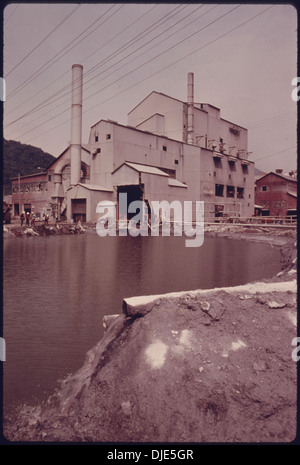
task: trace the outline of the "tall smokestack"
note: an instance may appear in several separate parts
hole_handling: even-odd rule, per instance
[[[81,160],[82,116],[82,98],[83,66],[75,63],[72,67],[72,94],[71,125],[71,178],[70,180],[72,186],[80,182],[81,174]]]
[[[188,106],[188,143],[193,144],[194,142],[194,74],[192,73],[188,73],[188,102],[187,100]]]

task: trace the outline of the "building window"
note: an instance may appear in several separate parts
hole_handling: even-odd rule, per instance
[[[99,139],[97,134],[95,137],[95,142],[98,142]]]
[[[214,166],[217,168],[222,168],[222,163],[220,158],[215,157],[213,158],[214,162]]]
[[[215,217],[221,217],[223,216],[224,206],[225,205],[215,205]]]
[[[235,187],[233,186],[227,186],[227,197],[229,197],[233,198],[235,195]]]
[[[215,187],[215,195],[218,196],[223,197],[224,185],[220,184],[216,184]]]
[[[243,174],[248,174],[248,166],[243,164],[242,163],[242,168]]]
[[[242,187],[237,187],[237,198],[242,199],[244,198],[244,188]]]
[[[163,145],[163,151],[167,151],[167,146]]]
[[[174,162],[177,166],[179,162],[177,159],[176,160],[175,158]]]
[[[48,175],[48,181],[51,181],[51,175]]]
[[[270,190],[269,186],[262,186],[261,189],[262,192],[266,192]]]
[[[111,134],[106,134],[106,140],[107,140],[111,139]]]
[[[230,171],[236,171],[236,165],[235,161],[229,160],[228,159],[228,163],[229,165]]]

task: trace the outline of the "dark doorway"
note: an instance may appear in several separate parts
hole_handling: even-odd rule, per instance
[[[130,213],[128,213],[128,208],[130,204],[131,203],[137,200],[143,200],[143,192],[142,185],[128,185],[124,186],[118,186],[117,189],[118,198],[117,196],[118,204],[118,216],[119,214],[119,206],[120,194],[127,194],[127,198],[126,213],[127,217],[126,219],[123,215],[123,218],[117,218],[120,219],[125,220],[129,220],[135,216],[138,212]]]
[[[75,223],[79,222],[77,221],[86,222],[86,199],[72,199],[72,217]]]

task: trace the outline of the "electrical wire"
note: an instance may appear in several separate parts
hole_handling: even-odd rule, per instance
[[[90,111],[96,107],[114,98],[136,86],[157,74],[170,67],[173,66],[184,59],[196,53],[220,39],[253,20],[273,7],[273,5],[260,12],[224,33],[219,36],[211,41],[203,45],[195,50],[184,56],[174,61],[163,68],[151,74],[139,81],[124,89],[105,100],[91,107],[83,112],[84,113]],[[52,128],[39,135],[43,135],[55,129],[63,124],[67,123],[70,120],[68,120]],[[46,124],[49,120],[45,121],[47,122],[42,123],[38,126],[30,131],[32,131],[36,129],[42,125]],[[58,116],[70,109],[67,109],[57,115]],[[124,78],[124,75],[116,81],[114,83]],[[55,118],[54,116],[51,120]]]
[[[119,36],[126,30],[131,27],[135,24],[146,15],[151,11],[159,5],[154,5],[152,8],[135,20],[123,29],[111,39],[106,42],[93,52],[89,55],[81,59],[81,63],[85,62],[89,58],[95,53],[102,49],[106,45],[114,40]],[[35,97],[36,96],[43,92],[67,74],[70,72],[67,70],[41,90],[35,93]],[[54,93],[40,104],[41,105],[48,102],[66,88],[72,86],[69,84],[59,91]],[[6,116],[11,113],[15,111],[20,106],[19,102],[18,105],[12,109],[6,112]],[[33,100],[31,95],[30,97],[20,104],[23,105],[29,101],[29,100]],[[12,124],[24,117],[22,116],[17,119],[10,124]],[[35,105],[34,110],[39,106],[40,105]],[[26,114],[30,111],[30,109]]]
[[[288,151],[297,149],[297,146],[293,146],[288,148],[272,154],[268,155],[255,159],[255,162],[258,161],[275,156]]]
[[[56,32],[58,28],[64,23],[74,14],[76,10],[82,6],[78,5],[75,9],[64,18],[53,30],[49,33],[22,59],[5,75],[5,79],[20,65],[39,47],[55,32]]]
[[[114,8],[115,4],[114,4],[103,14],[99,17],[87,28],[83,31],[74,39],[67,44],[61,51],[56,54],[49,60],[40,68],[36,71],[26,80],[11,92],[8,97],[12,98],[15,95],[29,83],[37,77],[44,73],[47,69],[59,60],[67,53],[75,47],[83,40],[93,33],[97,29],[109,19],[122,8],[126,5],[122,5],[114,12],[100,24],[94,29],[87,34],[85,38],[80,40],[80,42],[74,44],[74,41],[80,37],[90,28],[108,13],[112,9]],[[52,63],[50,62],[53,60],[66,49],[71,45],[73,46],[59,57]]]
[[[8,128],[25,117],[30,115],[36,111],[38,111],[47,106],[56,102],[67,95],[71,94],[71,88],[72,84],[67,84],[65,87],[55,94],[34,107],[16,119],[5,125],[5,128]],[[191,15],[195,13],[198,9],[203,7],[205,5],[201,5],[201,6],[197,8],[190,13],[162,32],[132,52],[124,57],[116,63],[107,68],[100,73],[88,80],[85,85],[89,82],[95,79],[105,72],[118,64],[133,54],[153,41],[159,39],[160,36],[164,34]],[[109,61],[109,57],[116,56],[116,51],[107,58],[103,60],[99,64],[95,66],[85,74],[85,77],[94,69],[98,67],[102,64]],[[214,7],[209,10],[199,17],[193,19],[190,23],[174,33],[169,36],[168,39],[181,30],[191,24],[210,11],[216,7]],[[51,101],[55,95],[59,95],[62,91],[67,90],[67,92]],[[133,45],[131,43],[133,39],[132,38],[127,44]],[[84,89],[87,90],[95,85],[95,84]],[[120,48],[124,50],[124,45]],[[158,27],[157,25],[151,32]],[[161,22],[161,18],[160,20],[157,22]],[[154,26],[152,25],[148,29]],[[63,105],[66,102],[62,102]],[[161,26],[162,23],[158,25]],[[135,59],[139,57],[133,58]],[[95,83],[98,84],[99,82]]]
[[[193,33],[187,37],[174,44],[166,50],[153,58],[144,63],[140,65],[136,68],[125,75],[119,78],[106,86],[99,91],[97,91],[89,96],[85,98],[86,101],[91,98],[96,94],[102,91],[111,86],[128,75],[134,72],[155,59],[168,52],[190,38],[203,30],[212,24],[221,19],[232,11],[238,8],[240,5],[233,7],[233,8],[209,23],[203,27],[199,30]],[[128,55],[120,60],[116,63],[92,78],[86,82],[89,82],[98,77],[106,71],[130,56],[133,53],[149,43],[167,31],[163,31],[163,32],[140,47],[133,52]],[[34,110],[40,109],[42,108],[41,104],[36,107],[21,117],[10,123],[6,125],[7,128],[11,125],[18,121],[24,116],[28,116]],[[217,6],[214,6],[203,14],[193,20],[190,24],[212,10]],[[181,21],[195,12],[193,12],[187,15],[172,26],[167,29],[168,30],[176,25]],[[70,93],[70,89],[67,93],[56,99],[50,103],[53,103],[64,96]],[[44,102],[43,106],[48,105],[49,100],[48,99]],[[72,84],[68,84],[65,88],[70,88]],[[171,34],[168,38],[171,37],[179,31],[174,32],[176,33]],[[94,85],[84,89],[87,90],[94,86]],[[27,133],[26,131],[21,137]],[[104,60],[100,63],[101,65]],[[183,28],[179,29],[182,30]],[[87,73],[86,72],[85,77]]]

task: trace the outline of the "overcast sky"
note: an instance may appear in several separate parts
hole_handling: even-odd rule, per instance
[[[55,156],[59,155],[70,143],[71,85],[71,67],[75,62],[84,66],[83,112],[83,142],[88,142],[90,127],[101,119],[111,119],[126,125],[128,112],[153,90],[161,92],[183,101],[187,101],[187,73],[193,71],[195,82],[195,101],[211,104],[221,109],[221,117],[248,129],[248,150],[253,152],[250,158],[260,170],[267,171],[282,168],[285,173],[297,167],[297,103],[291,98],[293,78],[297,76],[297,12],[292,5],[252,4],[182,4],[178,3],[146,4],[99,3],[95,4],[15,4],[7,5],[4,11],[4,75],[6,82],[4,137],[40,147]]]

